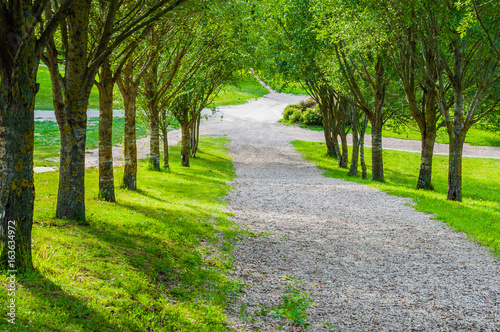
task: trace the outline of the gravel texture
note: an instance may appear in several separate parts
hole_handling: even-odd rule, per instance
[[[308,293],[313,303],[307,310],[308,331],[500,331],[500,263],[482,247],[467,240],[464,234],[453,231],[430,215],[415,211],[410,200],[389,195],[364,185],[323,177],[320,171],[300,156],[289,143],[293,139],[316,140],[311,132],[274,123],[274,115],[287,104],[294,102],[283,95],[271,95],[247,106],[224,111],[224,121],[210,120],[203,125],[201,134],[227,134],[231,138],[230,155],[234,161],[237,177],[231,184],[235,187],[228,197],[230,211],[235,214],[233,221],[255,233],[235,246],[234,277],[244,281],[247,286],[228,314],[233,328],[246,331],[274,331],[281,329],[288,331],[302,331],[301,327],[264,311],[265,316],[260,315],[263,308],[277,308],[283,300],[285,288],[292,278],[300,281],[298,288]]]

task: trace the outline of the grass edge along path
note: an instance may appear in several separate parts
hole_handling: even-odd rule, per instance
[[[227,183],[235,176],[231,158],[227,154],[228,137],[201,137],[200,150],[190,168],[181,167],[179,163],[173,161],[170,172],[149,171],[146,159],[139,163],[137,192],[117,188],[117,203],[109,203],[97,200],[98,169],[92,168],[86,171],[86,206],[88,219],[84,224],[54,219],[58,172],[35,174],[36,188],[35,214],[33,232],[33,254],[36,271],[19,277],[15,297],[16,308],[16,326],[4,320],[7,310],[7,281],[5,275],[1,275],[0,310],[0,331],[227,331],[225,309],[229,299],[239,292],[243,285],[227,276],[232,267],[232,244],[244,235],[230,219],[223,199],[231,188]],[[122,178],[123,167],[116,167],[115,180]],[[172,146],[171,156],[180,155],[179,146]]]
[[[360,171],[357,177],[348,177],[348,169],[342,169],[337,166],[336,160],[326,154],[326,148],[324,143],[297,141],[291,142],[296,150],[302,154],[305,159],[313,162],[316,166],[324,171],[324,176],[365,184],[374,187],[391,195],[412,198],[415,203],[415,209],[421,212],[433,214],[435,219],[442,221],[458,232],[464,232],[468,238],[477,242],[489,248],[496,258],[500,260],[500,172],[500,160],[480,158],[463,158],[463,202],[446,201],[448,156],[434,156],[433,163],[433,191],[419,190],[415,189],[419,167],[420,154],[414,153],[389,150],[384,150],[384,173],[386,181],[381,183],[371,181],[371,148],[365,148],[366,159],[368,171],[368,180],[361,179]]]

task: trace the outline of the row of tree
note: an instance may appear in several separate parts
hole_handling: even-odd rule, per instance
[[[329,153],[338,157],[340,167],[348,167],[346,133],[352,128],[354,142],[351,175],[356,173],[358,156],[359,138],[364,132],[363,119],[369,119],[372,131],[372,180],[384,181],[382,145],[382,131],[388,120],[406,123],[413,121],[420,131],[422,144],[420,171],[416,188],[431,189],[433,151],[438,128],[445,127],[449,137],[449,163],[448,200],[462,201],[462,152],[466,135],[471,126],[481,121],[498,119],[500,96],[500,26],[498,22],[499,2],[476,0],[459,1],[449,0],[411,0],[407,1],[387,0],[376,2],[365,0],[355,1],[275,0],[255,7],[255,23],[270,36],[255,50],[275,55],[261,60],[260,67],[270,77],[302,82],[305,88],[318,104],[323,114],[326,142]],[[336,142],[340,136],[341,146]]]
[[[189,167],[189,157],[196,153],[201,110],[207,106],[241,63],[234,39],[237,31],[234,26],[235,9],[231,1],[177,0],[138,1],[118,0],[67,0],[61,1],[35,0],[1,0],[0,5],[0,111],[0,242],[2,268],[21,271],[32,268],[31,249],[31,234],[35,193],[33,177],[34,125],[34,104],[38,86],[36,76],[41,60],[48,66],[52,85],[54,107],[61,138],[59,183],[56,218],[85,220],[85,150],[88,100],[93,85],[98,86],[100,103],[99,148],[99,198],[109,201],[115,201],[112,150],[113,92],[116,84],[124,100],[125,116],[124,151],[125,161],[124,185],[132,190],[137,188],[137,154],[135,130],[137,109],[142,110],[148,118],[151,132],[150,163],[154,169],[160,169],[160,130],[164,141],[164,166],[168,168],[168,152],[167,133],[174,117],[180,123],[182,130],[182,164]],[[9,228],[9,220],[16,223],[15,233]]]

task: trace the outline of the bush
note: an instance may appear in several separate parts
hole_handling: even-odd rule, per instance
[[[308,99],[297,104],[293,105],[289,105],[284,109],[283,114],[283,118],[279,122],[285,122],[291,124],[300,122],[306,125],[315,126],[322,126],[322,116],[318,106],[315,101],[311,98]]]
[[[318,107],[313,108],[315,109],[307,109],[302,115],[301,122],[306,125],[317,126],[322,126],[322,115]]]
[[[290,117],[289,116],[288,123],[292,124],[301,121],[303,112],[299,109],[296,109]]]
[[[284,109],[283,114],[283,119],[287,121],[288,121],[290,117],[294,112],[294,111],[298,110],[298,109],[297,105],[289,105]]]

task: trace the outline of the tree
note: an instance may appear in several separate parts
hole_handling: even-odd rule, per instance
[[[42,19],[44,9],[49,1],[13,0],[1,0],[0,5],[0,83],[0,240],[0,262],[2,269],[23,272],[32,268],[31,243],[31,235],[35,194],[33,175],[34,113],[35,97],[39,86],[35,81],[44,45],[56,29],[58,24],[68,13],[74,1],[70,0],[62,1],[58,9],[49,17]]]
[[[64,77],[60,75],[57,61],[50,62],[53,85],[63,88],[62,93],[54,103],[62,105],[56,114],[61,134],[61,154],[59,187],[56,217],[67,219],[85,219],[84,181],[85,169],[85,150],[88,98],[98,70],[107,57],[131,36],[143,30],[184,2],[186,0],[164,0],[142,3],[123,2],[116,0],[96,3],[93,7],[92,0],[75,0],[71,7],[72,13],[62,25],[60,30],[63,49],[60,53],[57,49],[52,51],[63,56],[65,65]],[[91,17],[95,17],[103,23],[97,34],[89,36]],[[49,44],[55,46],[56,42]]]

